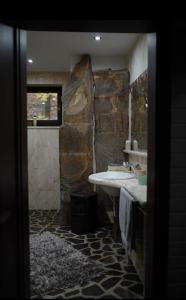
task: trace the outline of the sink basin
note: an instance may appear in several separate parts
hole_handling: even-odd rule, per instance
[[[102,172],[93,174],[89,176],[89,182],[94,183],[92,184],[100,185],[102,189],[105,192],[110,196],[115,197],[119,196],[121,185],[122,187],[122,181],[126,181],[124,180],[135,178],[135,177],[134,173],[130,173],[121,171],[108,171],[106,172]]]
[[[91,176],[98,179],[109,180],[121,180],[125,179],[134,178],[134,174],[132,173],[116,171],[106,171],[108,172],[104,172],[96,173],[89,176]]]

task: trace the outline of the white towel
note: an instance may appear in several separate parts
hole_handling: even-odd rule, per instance
[[[134,240],[133,237],[134,239],[133,216],[133,208],[135,200],[125,189],[126,188],[121,188],[120,190],[119,209],[119,222],[121,233],[121,237],[123,245],[128,255],[132,249],[133,244]]]

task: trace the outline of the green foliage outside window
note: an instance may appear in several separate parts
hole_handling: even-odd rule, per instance
[[[41,101],[44,102],[42,101],[46,102],[47,101],[49,97],[55,97],[58,95],[55,93],[36,93],[36,96],[37,100]]]

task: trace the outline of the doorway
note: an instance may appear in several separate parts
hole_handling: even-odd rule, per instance
[[[153,75],[154,74],[155,69],[154,68],[156,62],[155,61],[155,57],[152,64],[153,66],[153,68],[150,70],[153,71]],[[150,169],[149,176],[153,175],[152,176],[153,179],[154,170],[152,169]],[[150,81],[152,84],[153,82],[155,87],[154,76],[153,76],[151,78],[150,76]],[[154,92],[153,87],[151,90],[152,94],[151,95],[154,102]],[[152,45],[155,46],[154,41],[150,40],[152,41]],[[150,179],[149,180],[150,185],[151,187],[152,183]],[[151,159],[152,159],[153,155],[153,153],[152,152],[148,152],[152,154]],[[149,279],[150,281],[152,278],[152,276],[150,276]],[[150,261],[152,261],[152,256],[151,256],[151,260],[149,257]],[[100,25],[101,24],[97,24],[98,28]],[[115,29],[117,27],[117,23],[116,21],[116,25]],[[68,27],[69,25],[70,24],[65,25]],[[26,131],[24,131],[25,129],[23,128],[24,133]],[[89,25],[89,27],[91,23],[90,21]],[[155,51],[154,49],[156,48],[153,48],[153,51]],[[113,22],[111,22],[112,24],[113,26]],[[134,22],[133,25],[134,26],[135,26]],[[144,25],[144,24],[145,23],[141,24]],[[54,28],[56,26],[55,24]],[[153,113],[153,111],[150,112]],[[72,26],[74,25],[73,23]],[[42,24],[41,27],[43,26]],[[80,27],[82,26],[81,24]],[[144,28],[143,25],[142,27]],[[151,255],[152,255],[152,253],[150,254]],[[154,160],[150,160],[152,161]],[[33,27],[32,28],[33,30]],[[149,189],[150,191],[150,188]],[[151,190],[152,192],[152,189]]]
[[[136,249],[132,251],[131,257],[133,261],[127,262],[127,256],[122,245],[117,217],[113,213],[112,198],[100,186],[96,186],[98,201],[98,213],[99,225],[94,233],[86,231],[87,236],[79,236],[71,231],[69,217],[71,209],[69,195],[75,191],[93,190],[93,185],[88,182],[88,176],[94,173],[105,172],[116,165],[123,167],[123,160],[136,165],[142,171],[147,172],[147,110],[148,94],[147,90],[148,82],[148,38],[147,34],[120,33],[64,32],[38,32],[32,31],[27,33],[27,75],[28,91],[27,95],[28,135],[28,151],[29,199],[31,234],[43,234],[47,231],[62,238],[88,257],[103,264],[106,274],[95,282],[89,280],[83,287],[76,285],[71,287],[63,292],[62,296],[74,293],[78,296],[87,295],[94,297],[94,290],[99,291],[99,296],[142,296],[144,279],[144,221],[143,203],[139,202],[140,210],[136,207]],[[61,85],[57,87],[62,90],[62,103],[63,119],[59,120],[58,127],[53,120],[55,108],[52,104],[56,85]],[[127,139],[136,143],[131,152],[124,148]],[[38,281],[36,272],[31,258],[32,291],[34,278]],[[140,201],[146,202],[146,189],[143,185],[144,191]],[[118,235],[113,236],[109,226],[113,226]],[[47,293],[44,289],[40,292],[49,295],[55,291],[48,289]],[[119,188],[116,202],[119,203]],[[37,126],[33,123],[37,119]],[[31,257],[33,248],[31,244]],[[116,215],[120,216],[117,210]]]

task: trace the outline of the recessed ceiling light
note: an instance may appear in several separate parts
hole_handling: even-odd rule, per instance
[[[100,41],[101,40],[101,36],[97,35],[93,38],[97,41]]]
[[[33,62],[33,60],[31,59],[26,60],[28,61],[28,63],[32,64]]]

